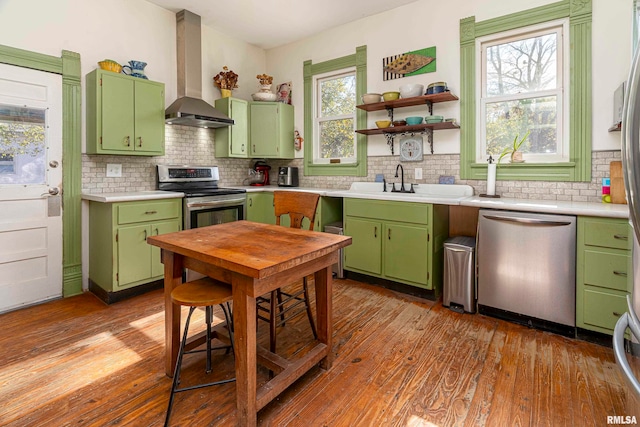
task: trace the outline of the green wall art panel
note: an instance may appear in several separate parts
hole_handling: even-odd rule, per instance
[[[436,47],[425,48],[383,58],[383,80],[385,81],[432,72],[436,72]]]

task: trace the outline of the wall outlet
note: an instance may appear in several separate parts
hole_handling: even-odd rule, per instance
[[[120,164],[107,164],[106,169],[106,177],[122,177],[122,165]]]
[[[414,177],[416,179],[422,179],[423,177],[423,172],[422,168],[415,168],[415,172]]]

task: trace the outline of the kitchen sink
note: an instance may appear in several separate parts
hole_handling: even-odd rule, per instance
[[[387,191],[384,193],[384,184],[379,182],[353,182],[348,190],[331,192],[330,196],[339,197],[366,198],[370,199],[387,200],[408,201],[428,203],[458,204],[460,200],[473,196],[473,189],[470,185],[420,184],[414,184],[414,193],[391,192],[392,186],[387,182]],[[405,183],[405,190],[411,189],[411,183]],[[401,184],[396,182],[396,189],[399,190]]]

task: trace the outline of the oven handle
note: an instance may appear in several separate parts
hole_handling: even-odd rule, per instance
[[[245,205],[245,198],[241,199],[229,200],[221,201],[199,202],[192,202],[186,203],[187,208],[198,208],[225,207],[229,207],[241,205]]]

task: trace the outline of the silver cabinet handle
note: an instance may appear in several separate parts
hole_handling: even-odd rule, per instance
[[[144,233],[144,239],[146,242],[147,238],[147,231],[145,228]]]
[[[508,217],[495,216],[491,215],[484,215],[484,217],[488,219],[506,222],[523,223],[533,225],[561,226],[571,225],[571,222],[567,221],[551,221],[528,218]]]
[[[249,201],[249,207],[252,207],[252,198],[250,198]]]
[[[142,147],[143,141],[142,137],[139,137],[139,147]]]
[[[612,312],[613,315],[617,317],[620,317],[622,314],[623,313],[615,312],[616,311]]]
[[[375,226],[374,229],[374,238],[377,238],[377,226]]]
[[[613,237],[615,238],[613,239],[624,240],[628,240],[628,236],[626,235],[615,234]]]
[[[388,232],[388,240],[392,239],[391,238],[391,230],[389,227]]]
[[[128,136],[125,138],[126,146],[129,147],[130,145],[130,136]]]
[[[158,212],[155,210],[151,211],[146,211],[145,214],[150,215],[155,214]]]
[[[618,276],[627,277],[627,272],[618,271],[614,270],[613,273],[613,274]]]

